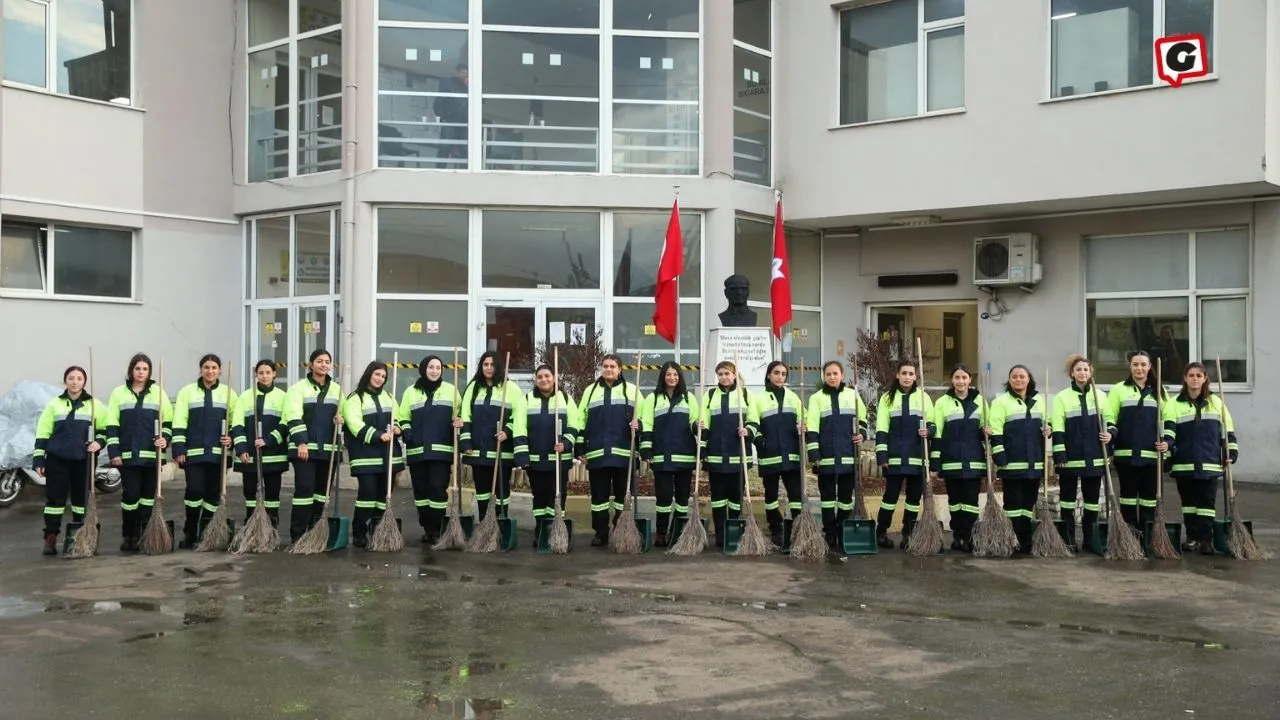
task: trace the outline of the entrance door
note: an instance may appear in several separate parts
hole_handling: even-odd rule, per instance
[[[260,308],[256,314],[256,321],[255,341],[253,347],[252,363],[256,365],[258,360],[265,359],[274,361],[277,375],[274,385],[286,390],[290,383],[289,339],[291,335],[289,318],[290,308],[286,307]],[[252,370],[247,368],[243,375],[252,381]]]
[[[873,309],[873,324],[878,335],[883,338],[887,336],[896,339],[896,359],[914,355],[914,348],[907,350],[907,343],[910,342],[909,324],[910,308],[902,307],[882,307]]]
[[[283,305],[257,309],[255,315],[254,341],[251,347],[251,362],[256,363],[260,358],[274,361],[277,373],[275,384],[284,389],[303,377],[308,357],[314,349],[325,348],[332,352],[331,313],[330,302],[301,305]],[[251,367],[241,377],[252,379]]]
[[[479,346],[485,351],[496,352],[500,363],[504,360],[506,353],[510,352],[510,377],[525,387],[531,387],[534,368],[543,361],[550,364],[552,359],[549,347],[553,345],[570,346],[585,344],[594,335],[599,323],[600,308],[598,303],[575,301],[548,301],[488,301],[483,304],[483,321],[480,325],[481,336]]]
[[[329,303],[303,305],[295,307],[294,337],[296,344],[296,354],[291,363],[290,378],[291,382],[302,378],[311,353],[317,349],[327,349],[331,354],[334,352],[332,344],[328,342],[330,327]],[[332,372],[337,375],[335,368]]]

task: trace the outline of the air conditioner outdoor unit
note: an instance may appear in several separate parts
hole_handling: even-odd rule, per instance
[[[979,237],[974,240],[974,284],[978,286],[1027,286],[1036,284],[1042,280],[1042,269],[1038,254],[1038,238],[1030,233],[1014,233],[1010,234]]]

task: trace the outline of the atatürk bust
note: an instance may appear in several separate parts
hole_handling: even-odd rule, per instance
[[[757,313],[747,306],[749,296],[750,286],[748,278],[740,274],[734,274],[724,280],[724,293],[728,303],[727,309],[719,314],[719,318],[723,327],[755,327],[757,322]]]

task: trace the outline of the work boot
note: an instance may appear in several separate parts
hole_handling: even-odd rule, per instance
[[[664,548],[668,546],[668,536],[664,533],[659,533],[654,536],[654,547]]]
[[[1208,556],[1216,555],[1216,549],[1215,549],[1212,541],[1200,541],[1199,546],[1199,553]]]
[[[829,533],[824,533],[826,542],[830,550],[836,552],[842,552],[843,548],[838,534],[834,532],[827,532]],[[890,548],[892,545],[890,542]]]
[[[877,547],[885,549],[892,549],[894,545],[891,539],[889,539],[884,531],[878,531],[876,537]]]
[[[603,535],[598,533],[592,538],[591,545],[593,547],[601,547],[608,546],[609,541],[609,537],[607,533]]]
[[[125,536],[120,547],[121,552],[130,553],[137,552],[139,549],[138,542],[138,538],[134,536]]]
[[[776,547],[781,548],[784,544],[783,532],[779,529],[777,530],[771,530],[770,537],[772,544]]]
[[[58,533],[56,532],[45,531],[44,536],[44,540],[42,554],[46,556],[57,556],[57,541]]]
[[[1069,548],[1074,551],[1077,547],[1076,542],[1076,536],[1074,518],[1070,518],[1063,526],[1063,538]]]
[[[915,519],[904,519],[904,524],[899,545],[899,550],[905,550],[909,543],[910,536],[914,528],[915,523]]]
[[[1085,552],[1090,552],[1097,553],[1098,549],[1096,540],[1096,536],[1098,513],[1095,511],[1085,510],[1083,512],[1081,529],[1082,531],[1082,539],[1081,550]]]
[[[716,542],[716,546],[722,548],[724,545],[725,531],[727,512],[727,508],[723,507],[716,508],[712,508],[714,533]]]
[[[189,550],[195,548],[197,544],[196,538],[193,536],[184,534],[183,538],[179,541],[178,546],[179,549]]]

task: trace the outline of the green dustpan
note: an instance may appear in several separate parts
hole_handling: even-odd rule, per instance
[[[1230,521],[1226,519],[1222,520],[1215,519],[1213,527],[1213,544],[1214,548],[1219,554],[1230,556],[1228,541],[1228,537],[1230,532]],[[1242,520],[1243,524],[1247,532],[1252,536],[1253,534],[1253,525],[1252,520]]]
[[[506,551],[510,551],[515,549],[518,543],[518,537],[517,533],[518,527],[517,521],[513,518],[505,517],[498,517],[499,539],[499,550]]]
[[[739,518],[734,519],[726,519],[724,524],[725,534],[723,545],[723,553],[726,555],[732,555],[736,553],[742,536],[745,530],[745,520]]]
[[[876,541],[876,519],[846,519],[841,526],[840,538],[843,552],[847,555],[869,555],[878,553],[878,547]]]
[[[551,525],[554,519],[552,518],[542,525],[538,533],[536,540],[536,549],[539,554],[552,554],[549,545],[549,540]],[[565,517],[564,519],[568,532],[568,549],[572,552],[574,541],[574,527],[572,518]]]
[[[327,522],[329,531],[328,542],[326,546],[326,551],[333,551],[345,549],[349,544],[352,519],[348,517],[340,516],[330,516],[325,518],[325,522]]]

